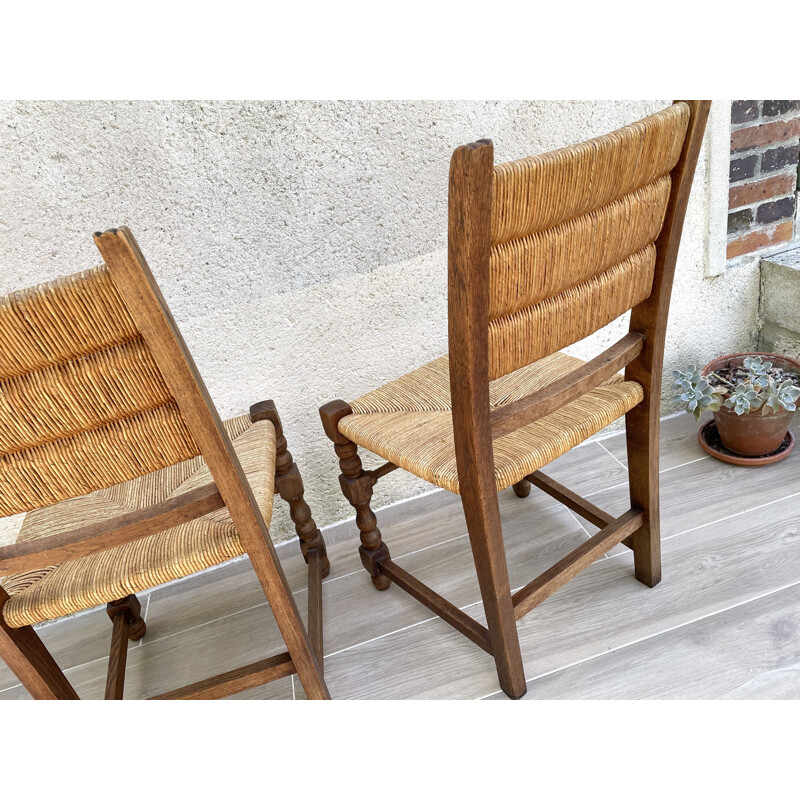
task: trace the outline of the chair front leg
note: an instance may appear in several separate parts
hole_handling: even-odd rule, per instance
[[[320,414],[326,434],[333,442],[339,461],[341,472],[339,480],[342,493],[356,511],[356,523],[360,533],[361,544],[359,551],[363,565],[370,574],[375,587],[382,591],[388,589],[392,580],[380,568],[381,563],[390,559],[389,550],[383,541],[376,517],[370,506],[374,482],[373,477],[363,470],[363,466],[358,453],[357,445],[345,437],[338,429],[338,423],[340,419],[352,413],[351,407],[343,401],[338,400],[327,404],[320,409]]]
[[[309,553],[316,549],[320,558],[323,579],[329,574],[330,566],[323,537],[314,520],[310,509],[304,498],[304,484],[298,468],[287,445],[279,415],[273,401],[269,400],[253,405],[250,410],[251,421],[268,420],[272,422],[276,432],[275,490],[289,506],[290,515],[300,542],[301,551],[305,561],[309,564]]]
[[[140,639],[146,634],[146,624],[141,615],[141,604],[134,594],[107,604],[107,612],[113,624],[112,637],[107,675],[107,680],[104,700],[123,700],[124,684],[127,658],[128,640],[135,641]]]
[[[6,624],[3,614],[3,607],[9,598],[8,594],[0,586],[0,656],[34,699],[64,699],[77,700],[79,697],[32,627],[12,628]]]

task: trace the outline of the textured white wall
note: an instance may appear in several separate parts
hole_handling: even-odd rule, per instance
[[[253,401],[274,397],[283,417],[289,444],[304,474],[309,501],[320,526],[351,515],[338,490],[336,459],[318,421],[317,406],[333,398],[350,399],[446,352],[446,204],[449,155],[457,145],[483,137],[494,139],[497,161],[529,155],[602,134],[661,108],[668,100],[611,102],[70,102],[0,102],[0,294],[97,264],[91,232],[125,224],[134,231],[223,417],[244,412]],[[709,278],[709,227],[726,202],[709,178],[709,144],[699,165],[679,261],[667,348],[666,369],[752,346],[757,337],[758,277],[755,265]],[[379,484],[376,507],[431,487],[395,472]],[[610,343],[621,335],[625,324],[621,319],[574,349],[587,355],[595,342]],[[277,539],[289,535],[288,515],[279,507],[272,531]],[[724,112],[711,125],[729,125]]]

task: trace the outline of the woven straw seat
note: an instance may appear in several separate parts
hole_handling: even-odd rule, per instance
[[[2,609],[6,623],[12,627],[20,627],[51,619],[115,600],[187,575],[242,555],[244,550],[226,507],[217,511],[143,539],[54,567],[0,578],[0,582],[10,597]],[[30,540],[81,527],[155,504],[205,485],[211,481],[210,473],[202,457],[198,456],[137,479],[28,513],[18,536],[18,541]],[[253,423],[247,415],[224,422],[266,524],[271,520],[274,492],[275,448],[275,429],[270,421]]]
[[[339,429],[348,439],[427,481],[455,493],[460,492],[453,436],[448,356],[444,356],[367,394],[350,404],[354,412],[339,421]],[[626,413],[643,399],[642,387],[617,375],[608,381],[552,414],[497,439],[494,444],[495,481],[498,490],[505,489],[550,462]],[[490,406],[496,408],[511,403],[541,389],[582,364],[581,360],[562,353],[558,353],[490,382]]]

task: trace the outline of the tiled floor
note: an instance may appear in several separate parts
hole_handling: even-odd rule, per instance
[[[761,470],[734,467],[706,457],[696,443],[696,424],[687,414],[663,422],[661,489],[664,581],[652,591],[633,579],[631,552],[620,545],[564,587],[518,624],[531,699],[584,698],[800,698],[800,454]],[[374,590],[358,559],[355,525],[350,521],[325,530],[333,567],[324,587],[327,682],[334,698],[506,698],[498,690],[492,659],[396,587],[382,594]],[[149,634],[129,651],[126,698],[150,696],[281,651],[284,647],[248,562],[238,561],[142,595]],[[480,621],[484,619],[459,500],[446,492],[435,492],[378,512],[379,523],[395,560]],[[524,584],[591,534],[592,527],[536,489],[524,500],[505,490],[500,497],[512,586]],[[103,693],[110,622],[101,608],[40,628],[40,634],[83,698],[100,698]],[[626,508],[625,437],[618,435],[577,448],[544,470],[614,514]],[[278,550],[303,615],[306,601],[304,565],[294,542]],[[287,678],[236,697],[290,699],[304,696],[298,680]],[[9,671],[0,665],[0,699],[28,697]]]

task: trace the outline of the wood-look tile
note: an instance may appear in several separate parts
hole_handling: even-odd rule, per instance
[[[721,525],[710,525],[664,541],[664,581],[652,590],[633,579],[631,554],[596,562],[518,623],[527,676],[529,680],[652,636],[800,582],[800,498],[776,505],[769,516],[758,510],[745,513]],[[326,659],[326,675],[331,691],[340,697],[421,698],[435,697],[468,698],[483,697],[498,691],[492,659],[437,619]],[[469,610],[478,619],[478,607]]]
[[[800,627],[800,586],[794,586],[753,601],[540,678],[530,682],[526,699],[631,699],[800,698],[800,654],[797,644]],[[506,697],[501,693],[491,699]]]
[[[661,421],[660,438],[660,470],[667,470],[706,456],[697,441],[697,431],[700,426],[689,413],[682,413],[678,415]],[[602,440],[602,445],[625,465],[627,465],[627,455],[625,433],[621,432]]]
[[[105,663],[96,662],[90,665],[83,665],[77,673],[77,680],[74,670],[68,671],[67,676],[72,682],[82,699],[102,700],[105,683]],[[226,700],[294,700],[291,676],[224,698]],[[5,692],[0,692],[0,700],[31,700],[30,696],[21,686],[12,688]],[[145,699],[140,697],[133,697],[126,686],[125,699]]]
[[[150,641],[129,650],[125,684],[125,699],[142,699],[174,689],[276,654],[286,650],[268,605],[257,608],[184,631],[174,635]],[[101,699],[104,691],[107,661],[103,659],[75,667],[65,673],[82,699]],[[291,682],[284,682],[279,689],[282,696],[291,699]]]
[[[784,461],[761,468],[740,467],[724,463],[712,458],[696,461],[662,473],[660,477],[662,539],[751,509],[800,491],[800,458],[789,457]],[[592,496],[592,502],[612,514],[620,515],[630,507],[627,486],[618,486]],[[598,530],[588,522],[581,520],[587,531],[593,534]],[[626,553],[626,548],[618,546],[608,555]]]
[[[111,624],[104,608],[94,610],[60,621],[37,627],[36,631],[61,668],[65,670],[83,663],[108,656],[111,639]],[[19,683],[16,677],[0,659],[0,690],[4,689]]]
[[[432,618],[434,614],[396,586],[382,593],[376,590],[364,570],[338,581],[326,584],[323,596],[325,620],[325,652],[331,654]],[[514,497],[518,509],[504,527],[506,551],[512,585],[521,586],[531,580],[585,540],[586,536],[572,516],[561,507],[550,507],[533,516],[526,514],[526,500]],[[479,602],[480,593],[468,538],[464,536],[429,549],[395,559],[403,568],[460,607]]]

